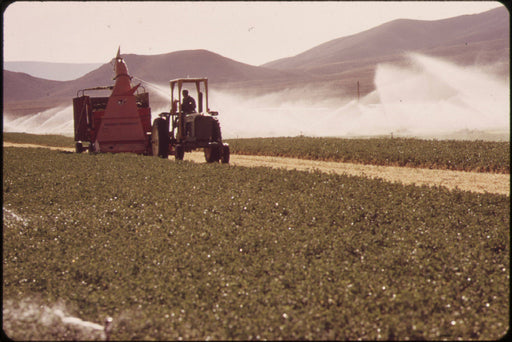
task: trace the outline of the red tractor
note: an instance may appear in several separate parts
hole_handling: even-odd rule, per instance
[[[172,107],[170,112],[161,113],[153,122],[152,133],[152,155],[166,158],[170,155],[174,155],[176,160],[183,160],[185,152],[189,152],[199,148],[203,148],[206,161],[210,163],[215,162],[229,163],[230,153],[228,144],[222,142],[220,125],[217,118],[218,112],[210,111],[208,104],[208,80],[204,78],[181,78],[170,81]],[[198,101],[197,108],[189,108],[183,102],[183,91],[186,84],[191,85]]]

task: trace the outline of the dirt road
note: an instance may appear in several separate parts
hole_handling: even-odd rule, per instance
[[[510,196],[510,174],[498,174],[454,171],[386,166],[363,165],[359,164],[315,161],[291,158],[258,156],[237,155],[231,154],[230,165],[249,167],[261,166],[291,170],[312,171],[316,170],[328,173],[343,174],[373,178],[380,178],[386,181],[407,184],[444,186],[449,189],[457,189],[482,193],[488,192]],[[75,151],[71,148],[51,147],[27,144],[16,144],[4,142],[3,147],[45,147],[58,150]],[[202,152],[185,153],[185,160],[201,163],[205,162],[204,156]]]

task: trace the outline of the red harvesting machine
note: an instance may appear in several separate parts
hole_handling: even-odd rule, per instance
[[[108,152],[112,153],[129,152],[148,155],[152,155],[151,132],[151,110],[149,106],[149,94],[144,91],[140,93],[138,91],[140,84],[132,87],[126,64],[120,54],[119,48],[115,61],[115,84],[111,86],[90,88],[79,90],[76,98],[73,99],[75,141],[76,145],[76,152],[80,153],[87,149],[91,152]],[[110,97],[92,97],[84,94],[85,92],[94,90],[112,90]],[[84,142],[88,142],[88,147],[83,146]]]

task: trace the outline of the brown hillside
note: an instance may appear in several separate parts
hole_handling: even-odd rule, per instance
[[[438,54],[442,51],[449,51],[448,57],[456,55],[473,54],[486,51],[490,48],[500,52],[493,56],[494,63],[508,58],[508,54],[503,53],[509,49],[509,14],[505,6],[479,14],[461,16],[442,20],[432,21],[409,20],[401,19],[392,21],[366,31],[353,35],[336,39],[322,44],[296,56],[277,60],[263,65],[263,66],[280,70],[299,70],[323,74],[330,74],[339,72],[339,62],[355,62],[366,60],[369,64],[382,58],[399,59],[405,52],[412,51]]]
[[[49,97],[54,90],[62,86],[64,82],[58,81],[53,81],[37,78],[24,73],[3,70],[3,95],[4,101],[14,101],[27,100],[37,98],[42,98]]]

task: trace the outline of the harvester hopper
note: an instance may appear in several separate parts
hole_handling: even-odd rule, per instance
[[[91,152],[109,152],[113,153],[126,152],[145,154],[151,154],[151,111],[149,105],[149,95],[146,91],[137,92],[141,84],[131,87],[131,80],[125,63],[118,50],[115,60],[115,82],[114,86],[87,88],[78,91],[77,97],[73,99],[74,123],[76,150],[79,153],[87,149]],[[90,97],[86,91],[112,90],[110,97]],[[88,143],[88,147],[84,147],[83,143]]]

